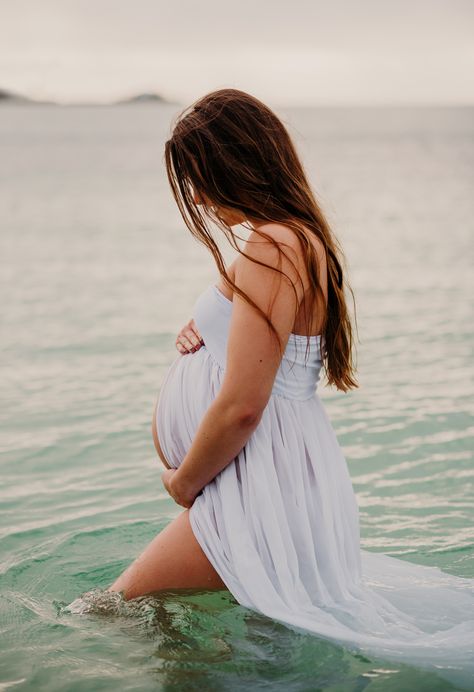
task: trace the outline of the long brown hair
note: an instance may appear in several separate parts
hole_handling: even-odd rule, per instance
[[[355,305],[354,294],[343,274],[344,257],[341,248],[321,210],[308,183],[306,175],[289,134],[280,119],[260,100],[241,90],[225,88],[207,94],[182,111],[177,117],[170,139],[165,143],[165,165],[172,192],[184,221],[194,237],[211,251],[220,274],[226,284],[260,312],[276,336],[277,332],[268,317],[229,277],[221,252],[206,222],[206,217],[219,226],[232,246],[240,253],[258,263],[240,248],[237,239],[241,239],[218,215],[211,205],[237,210],[248,218],[283,224],[292,228],[300,242],[310,283],[310,303],[314,306],[317,291],[324,298],[319,279],[318,258],[307,232],[321,239],[325,249],[328,271],[328,295],[321,340],[323,361],[328,383],[343,391],[358,387],[353,359],[353,332],[345,298],[345,286],[349,287]],[[201,206],[194,199],[194,192],[205,195],[210,204]],[[267,234],[257,229],[251,229],[270,240],[282,252],[278,244]],[[311,317],[311,311],[308,321],[308,333]]]

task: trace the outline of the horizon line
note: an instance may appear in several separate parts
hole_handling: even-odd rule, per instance
[[[138,91],[104,101],[98,100],[61,100],[38,97],[0,86],[0,104],[31,105],[47,105],[61,107],[77,107],[81,106],[100,107],[107,107],[119,105],[158,105],[186,107],[186,103],[191,104],[193,99],[188,102],[172,100],[157,91]],[[273,105],[274,108],[388,108],[392,107],[413,108],[474,108],[474,101],[406,101],[402,100],[386,101],[368,101],[331,101],[294,103],[290,102]]]

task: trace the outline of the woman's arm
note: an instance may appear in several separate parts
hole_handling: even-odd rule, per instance
[[[163,481],[176,501],[184,506],[190,506],[201,489],[231,462],[240,451],[259,423],[270,396],[281,358],[274,336],[264,319],[235,292],[228,338],[226,368],[223,381],[218,394],[206,412],[197,430],[191,447],[177,470],[164,472]],[[279,244],[285,254],[280,256],[279,250],[269,241],[254,232],[250,236],[243,250],[253,258],[283,271],[290,279],[241,255],[236,263],[234,281],[271,319],[285,348],[294,323],[296,310],[303,297],[303,288],[300,281],[299,242],[290,229],[278,224],[269,224],[261,227],[262,231],[271,235]]]

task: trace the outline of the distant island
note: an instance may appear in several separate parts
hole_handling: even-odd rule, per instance
[[[0,88],[0,105],[4,104],[21,105],[52,105],[64,107],[83,106],[104,106],[106,107],[115,105],[152,104],[175,104],[175,102],[166,99],[160,94],[150,92],[142,93],[126,98],[106,103],[87,102],[60,103],[53,101],[41,100],[28,97],[18,93],[5,89]]]
[[[6,103],[19,104],[46,104],[50,105],[54,103],[52,102],[32,99],[23,95],[4,89],[0,89],[0,104]]]
[[[128,98],[119,100],[114,102],[116,104],[123,104],[146,103],[172,103],[159,94],[153,93],[143,93]]]

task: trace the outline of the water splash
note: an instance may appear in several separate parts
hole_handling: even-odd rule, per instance
[[[66,614],[83,615],[94,615],[115,618],[133,618],[142,623],[146,622],[151,625],[156,625],[161,603],[159,599],[155,596],[146,596],[130,600],[126,600],[120,592],[111,591],[96,588],[84,593],[62,609],[62,613]]]

